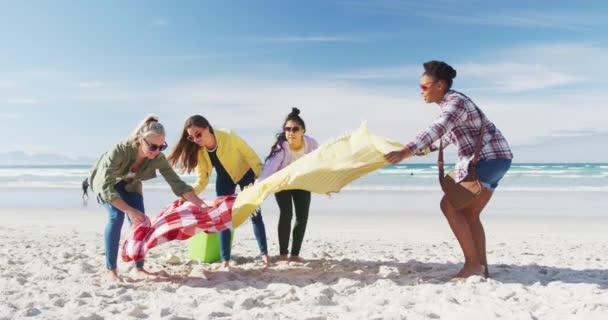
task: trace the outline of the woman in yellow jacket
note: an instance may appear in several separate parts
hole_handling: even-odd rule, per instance
[[[206,118],[199,115],[194,115],[187,119],[179,141],[168,157],[169,162],[175,167],[179,166],[183,171],[190,173],[196,169],[199,177],[193,187],[196,194],[200,194],[208,184],[213,167],[216,171],[216,196],[231,195],[235,193],[237,184],[242,189],[255,181],[262,169],[262,162],[253,149],[235,133],[229,130],[214,130]],[[270,264],[267,247],[265,227],[262,218],[261,212],[258,208],[252,217],[253,230],[264,262],[266,266]],[[231,230],[220,231],[220,251],[224,269],[229,267],[231,244]]]

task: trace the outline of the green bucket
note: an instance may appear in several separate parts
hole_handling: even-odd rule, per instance
[[[204,263],[213,263],[221,261],[220,248],[219,233],[208,234],[203,232],[196,235],[190,238],[188,244],[188,257],[193,260]],[[231,230],[231,246],[234,238],[234,230]]]

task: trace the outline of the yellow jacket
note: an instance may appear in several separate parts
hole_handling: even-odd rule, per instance
[[[234,182],[236,183],[242,179],[249,169],[253,170],[256,177],[260,174],[263,165],[260,159],[252,148],[242,139],[235,133],[229,130],[222,130],[214,129],[214,133],[217,141],[217,154],[218,158]],[[199,194],[205,189],[208,183],[213,167],[209,156],[206,147],[202,146],[199,150],[198,154],[197,167],[198,178],[196,182],[193,186],[195,192]]]

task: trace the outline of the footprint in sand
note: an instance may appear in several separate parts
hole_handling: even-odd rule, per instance
[[[76,319],[81,320],[104,320],[104,317],[100,316],[95,313],[92,314],[87,316],[82,316]]]
[[[64,299],[59,298],[52,301],[52,303],[53,305],[58,307],[63,308],[65,306],[66,302]]]
[[[97,272],[97,269],[91,265],[85,262],[81,262],[80,265],[81,272],[86,273],[92,274]]]
[[[140,306],[133,308],[128,314],[129,316],[140,319],[148,318],[148,316],[143,310],[141,307],[142,306]]]
[[[35,308],[28,308],[22,312],[22,315],[26,317],[32,317],[40,315],[42,313],[39,309]]]
[[[318,292],[318,295],[314,295],[314,291],[311,295],[311,299],[313,303],[313,304],[318,305],[327,306],[336,305],[336,304],[333,300],[333,296],[335,295],[336,291],[330,288],[325,288]]]
[[[265,306],[257,300],[249,297],[244,298],[236,300],[234,305],[236,309],[241,310],[249,310],[255,308],[260,308]]]

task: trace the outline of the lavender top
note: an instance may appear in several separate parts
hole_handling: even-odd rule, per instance
[[[292,153],[290,149],[287,140],[281,143],[282,149],[265,162],[264,167],[260,175],[257,180],[261,181],[276,172],[286,167],[292,163]],[[307,154],[313,151],[318,148],[318,143],[314,138],[304,135],[304,153]]]

